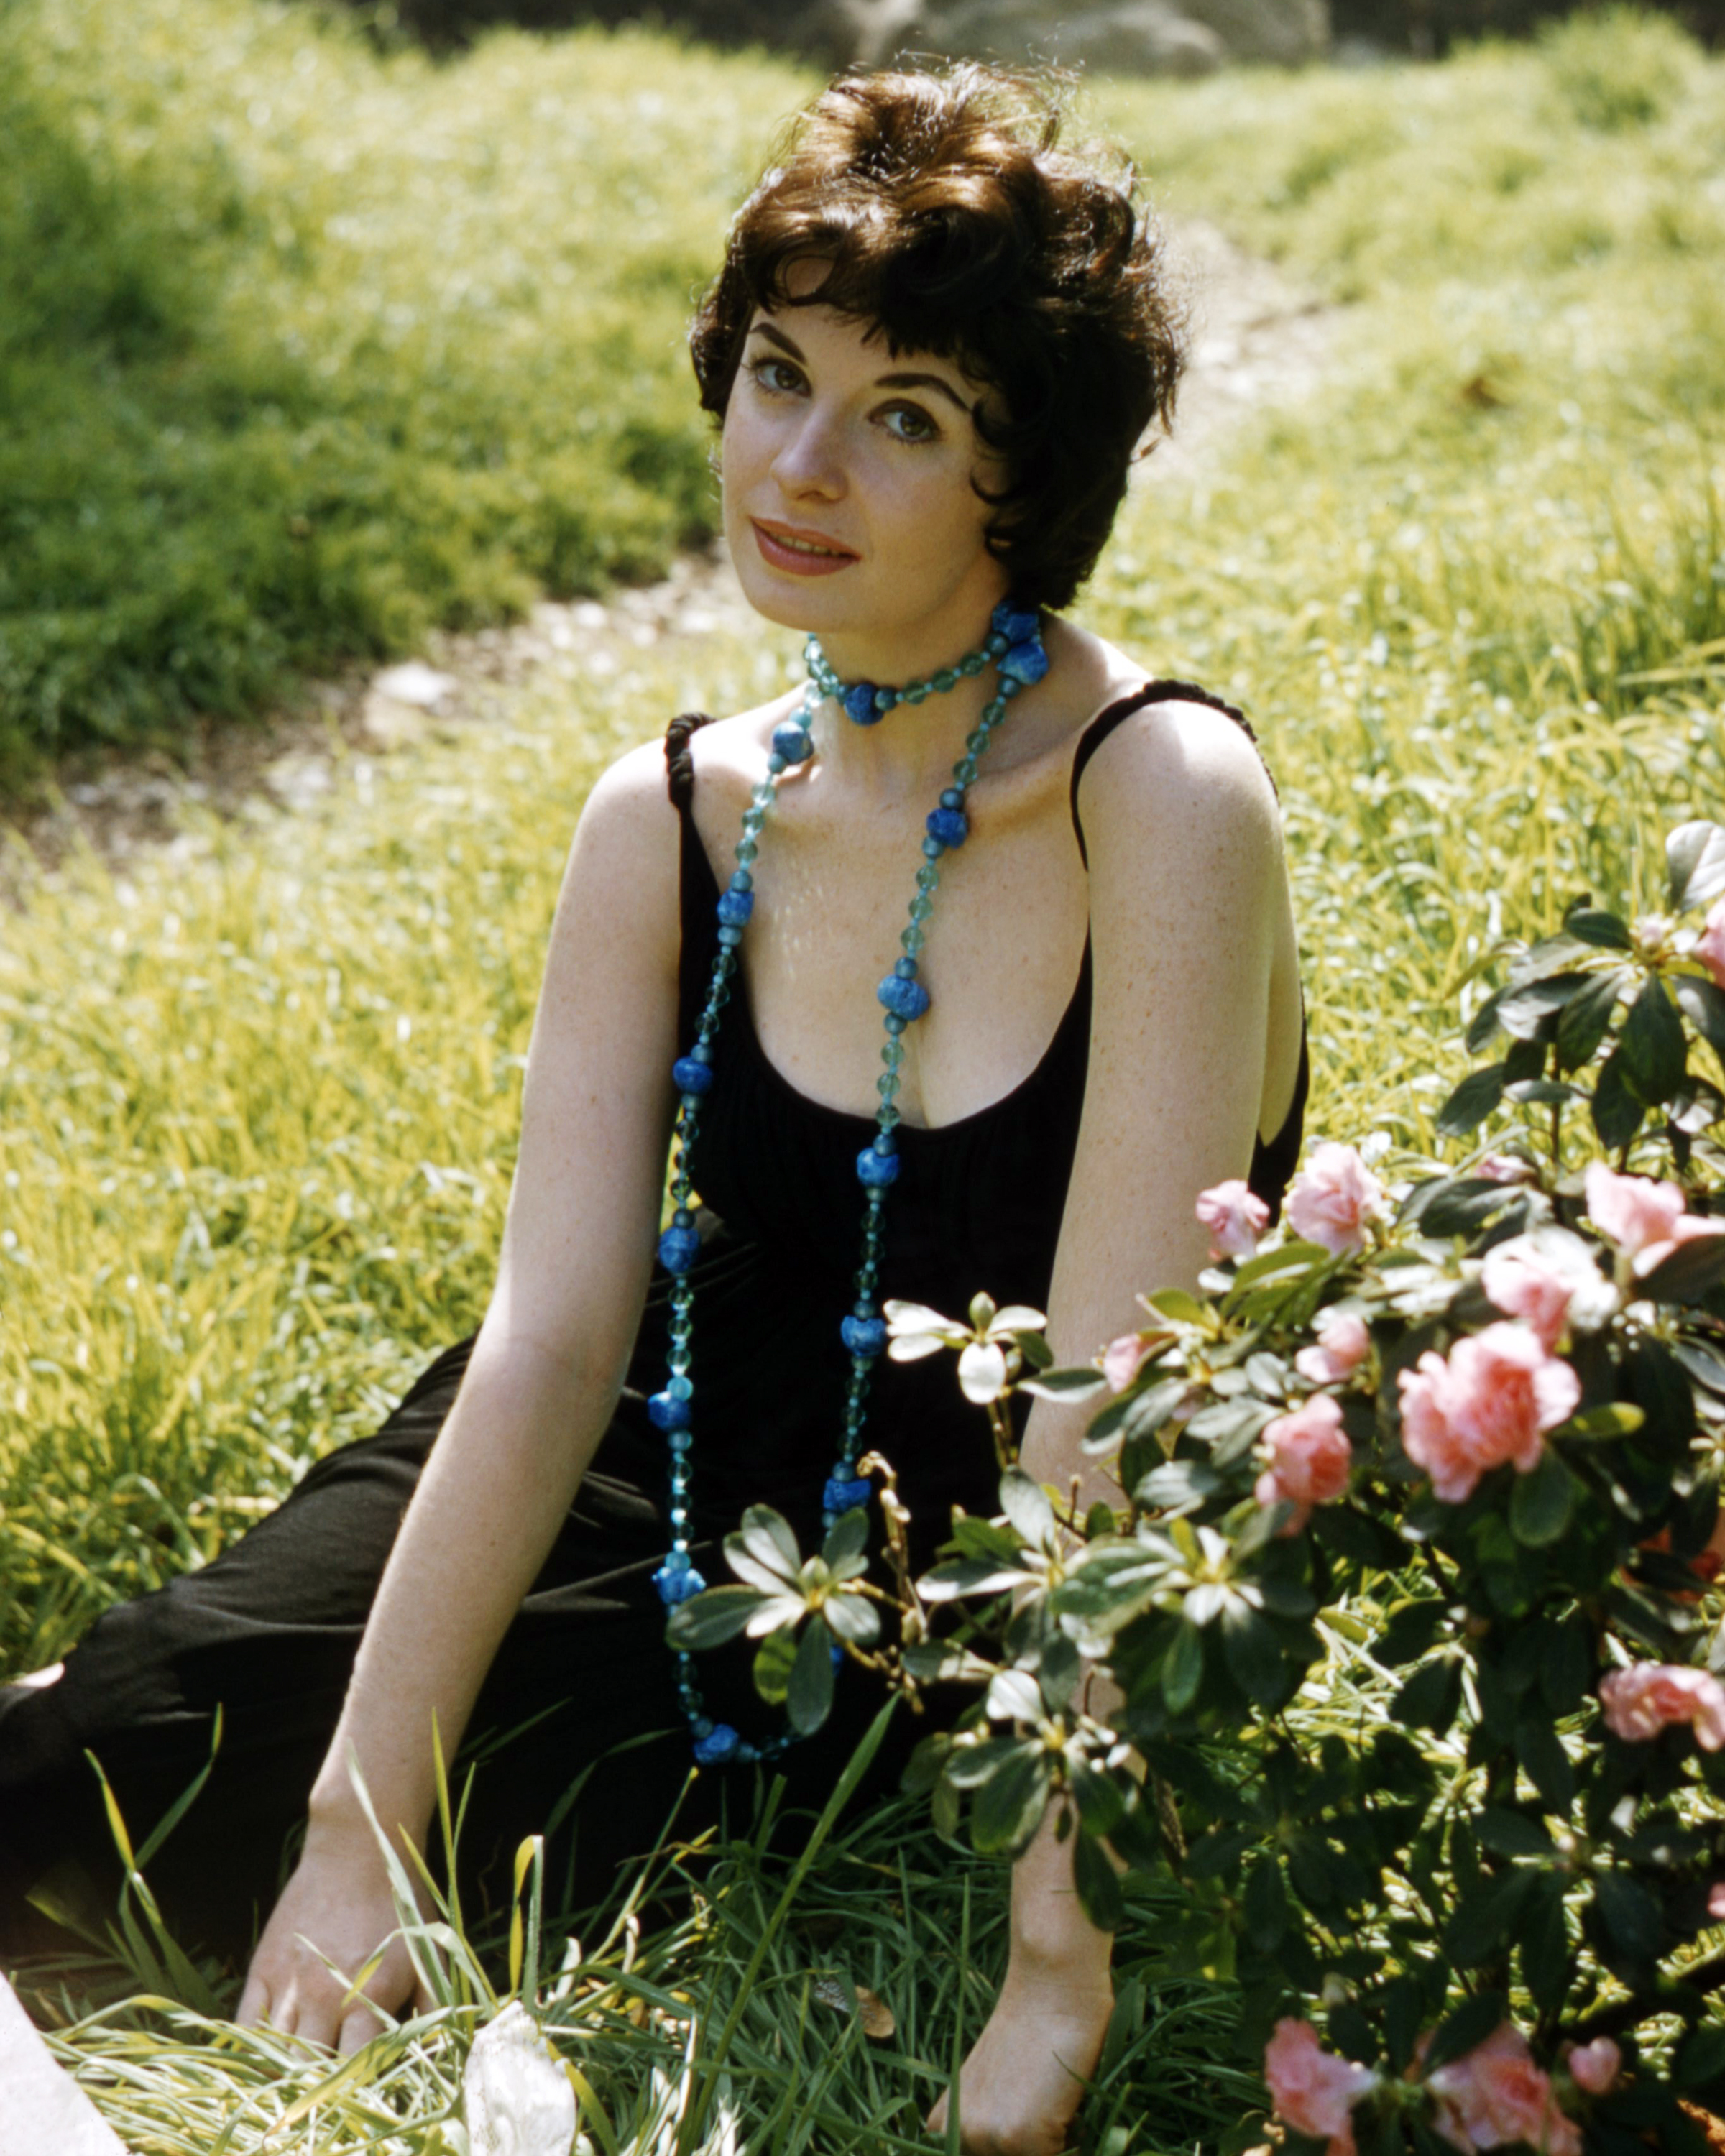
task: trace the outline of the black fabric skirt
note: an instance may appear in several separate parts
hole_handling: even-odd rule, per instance
[[[222,1735],[210,1779],[148,1867],[148,1881],[183,1943],[243,1961],[285,1880],[381,1574],[418,1476],[456,1393],[473,1343],[466,1339],[439,1356],[374,1435],[317,1461],[282,1506],[204,1568],[101,1616],[46,1689],[0,1688],[0,1956],[53,1949],[65,1937],[25,1899],[33,1888],[99,1927],[113,1914],[122,1877],[90,1753],[100,1761],[136,1846],[206,1765],[220,1707]],[[649,1578],[665,1547],[657,1491],[643,1487],[635,1446],[620,1432],[603,1442],[542,1569],[504,1640],[476,1704],[452,1779],[452,1794],[472,1780],[458,1857],[468,1914],[496,1913],[507,1905],[515,1848],[563,1815],[547,1851],[551,1901],[573,1911],[599,1902],[673,1820],[675,1840],[716,1825],[746,1826],[762,1783],[759,1768],[701,1769],[696,1776],[660,1603]],[[788,1781],[786,1835],[823,1804],[883,1697],[865,1675],[847,1671],[830,1725],[775,1763]],[[750,1689],[747,1651],[702,1659],[709,1712],[759,1738],[775,1719]],[[859,1794],[860,1801],[892,1789],[917,1731],[901,1716]],[[726,1577],[716,1551],[696,1548],[710,1579]]]

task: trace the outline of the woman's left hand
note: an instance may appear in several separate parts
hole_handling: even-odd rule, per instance
[[[966,2156],[1059,2156],[1069,2145],[1069,2128],[1099,2060],[1113,2005],[1113,1989],[1106,1969],[1025,1970],[1011,1964],[991,2017],[962,2068],[958,2086],[960,2145]],[[946,2133],[952,2094],[942,2096],[926,2122],[932,2133]]]

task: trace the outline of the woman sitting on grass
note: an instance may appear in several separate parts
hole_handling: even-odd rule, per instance
[[[766,619],[809,634],[809,686],[720,722],[685,717],[605,774],[581,815],[561,894],[526,1077],[521,1148],[493,1298],[480,1332],[434,1362],[377,1435],[320,1460],[283,1507],[205,1569],[101,1619],[58,1677],[0,1694],[0,1915],[16,1948],[38,1907],[112,1892],[109,1838],[85,1748],[99,1756],[136,1834],[146,1830],[205,1762],[218,1705],[225,1732],[208,1781],[151,1869],[157,1895],[192,1937],[251,1958],[239,2018],[351,2049],[377,2025],[326,1967],[357,1971],[396,1928],[387,1875],[348,1763],[387,1829],[424,1846],[435,1801],[434,1728],[474,1779],[461,1843],[470,1907],[506,1903],[514,1846],[548,1825],[572,1904],[597,1899],[662,1828],[696,1760],[679,1831],[752,1799],[762,1765],[818,1806],[879,1702],[854,1672],[819,1736],[793,1746],[752,1689],[747,1644],[693,1661],[665,1645],[666,1609],[723,1573],[718,1543],[752,1502],[776,1506],[804,1538],[870,1496],[864,1455],[889,1455],[927,1562],[952,1505],[994,1509],[991,1440],[943,1365],[886,1361],[880,1306],[891,1296],[961,1312],[976,1291],[1046,1309],[1058,1357],[1081,1361],[1134,1322],[1133,1287],[1194,1277],[1205,1255],[1194,1194],[1241,1175],[1273,1209],[1296,1155],[1307,1072],[1296,959],[1272,788],[1236,715],[1195,689],[1163,680],[1063,617],[1108,534],[1140,439],[1172,409],[1181,344],[1158,245],[1116,164],[1056,147],[1056,112],[1034,85],[964,70],[843,78],[814,103],[741,213],[691,337],[703,404],[721,420],[725,534],[747,597]],[[1078,1909],[1066,1851],[1047,1825],[1014,1868],[1007,1979],[961,2084],[967,2146],[1058,2150],[1109,2019],[1109,1942]],[[1079,1414],[1040,1401],[1024,1430],[1024,1464],[1055,1485],[1085,1480]],[[398,1940],[364,1986],[389,2011],[413,1990]],[[875,1762],[878,1790],[916,1736],[906,1726]],[[304,1822],[295,1863],[280,1887],[283,1840]]]

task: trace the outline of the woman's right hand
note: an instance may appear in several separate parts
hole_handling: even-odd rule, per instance
[[[314,1828],[303,1856],[273,1911],[252,1961],[235,2020],[243,2026],[264,2026],[349,2055],[385,2025],[363,2001],[368,1999],[392,2015],[414,2000],[418,1986],[408,1953],[395,1933],[400,1922],[382,1858],[368,1831],[334,1841],[319,1839]],[[367,1963],[387,1938],[391,1942],[357,1997],[348,1997],[351,1977]]]

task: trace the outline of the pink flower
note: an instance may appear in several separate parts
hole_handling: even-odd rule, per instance
[[[1702,929],[1694,946],[1694,954],[1703,964],[1717,985],[1725,988],[1725,898],[1721,898],[1707,912]]]
[[[1232,1178],[1201,1192],[1195,1204],[1196,1219],[1211,1232],[1210,1255],[1214,1260],[1227,1257],[1246,1259],[1255,1254],[1256,1239],[1269,1224],[1269,1207],[1242,1179]]]
[[[1585,2046],[1576,2046],[1568,2054],[1566,2063],[1570,2076],[1579,2087],[1591,2095],[1602,2096],[1609,2092],[1616,2082],[1621,2065],[1621,2049],[1608,2036],[1599,2036]]]
[[[1137,1374],[1151,1344],[1141,1335],[1134,1333],[1122,1336],[1111,1342],[1103,1353],[1101,1363],[1102,1372],[1111,1389],[1117,1393],[1123,1390]]]
[[[1535,1333],[1525,1323],[1497,1323],[1456,1342],[1446,1361],[1430,1350],[1421,1356],[1415,1370],[1399,1372],[1404,1448],[1411,1460],[1430,1473],[1435,1495],[1445,1503],[1465,1503],[1482,1476],[1507,1460],[1525,1475],[1538,1465],[1543,1449],[1543,1434],[1566,1420],[1581,1397],[1579,1382],[1568,1363],[1550,1356]]]
[[[1725,1921],[1725,1880],[1716,1883],[1710,1890],[1707,1906],[1709,1917],[1717,1921]]]
[[[1548,1352],[1554,1349],[1568,1327],[1591,1329],[1610,1316],[1620,1301],[1615,1288],[1602,1276],[1589,1243],[1563,1229],[1547,1228],[1497,1244],[1487,1255],[1481,1268],[1481,1284],[1492,1304],[1507,1316],[1524,1319]]]
[[[1580,2156],[1582,2144],[1578,2128],[1556,2106],[1548,2075],[1532,2061],[1524,2037],[1507,2021],[1477,2047],[1429,2075],[1426,2084],[1440,2104],[1435,2124],[1456,2146],[1470,2152],[1522,2141],[1548,2156]]]
[[[1327,1394],[1316,1396],[1291,1413],[1269,1423],[1262,1437],[1270,1455],[1270,1465],[1255,1484],[1256,1502],[1267,1507],[1286,1500],[1295,1507],[1294,1515],[1280,1532],[1291,1535],[1304,1527],[1314,1505],[1332,1502],[1346,1491],[1352,1465],[1352,1448],[1343,1430],[1340,1409],[1333,1398]]]
[[[1638,1663],[1609,1673],[1600,1681],[1599,1693],[1607,1727],[1619,1738],[1636,1743],[1652,1741],[1666,1727],[1688,1723],[1703,1750],[1716,1751],[1725,1746],[1725,1687],[1707,1671],[1688,1666]]]
[[[1384,1188],[1353,1147],[1326,1140],[1315,1147],[1306,1170],[1294,1180],[1286,1200],[1286,1216],[1295,1234],[1337,1255],[1364,1247],[1368,1224],[1387,1214]]]
[[[1477,1178],[1502,1184],[1519,1184],[1531,1183],[1534,1178],[1534,1172],[1530,1163],[1517,1157],[1493,1152],[1486,1156],[1473,1168],[1472,1173]]]
[[[1631,1260],[1633,1272],[1639,1277],[1652,1270],[1679,1243],[1725,1230],[1725,1224],[1687,1214],[1684,1194],[1676,1183],[1618,1174],[1600,1161],[1589,1163],[1584,1178],[1587,1210],[1596,1227]]]
[[[1318,1385],[1341,1383],[1352,1374],[1369,1352],[1370,1340],[1365,1323],[1358,1314],[1333,1310],[1327,1313],[1318,1327],[1316,1345],[1300,1349],[1295,1358],[1295,1367],[1301,1374]]]
[[[1374,2086],[1376,2076],[1368,2068],[1325,2051],[1311,2023],[1286,2015],[1277,2021],[1265,2052],[1264,2074],[1278,2118],[1298,2133],[1326,2138],[1329,2143],[1327,2156],[1353,2156],[1355,2147],[1350,2115],[1352,2105]]]

